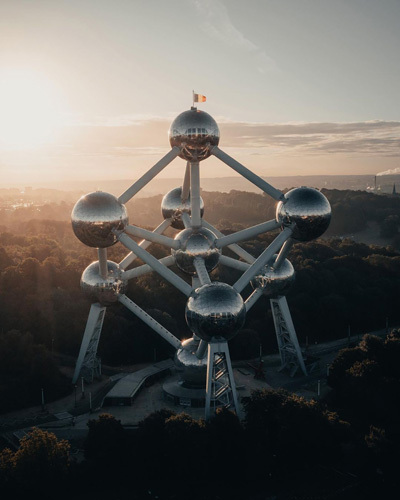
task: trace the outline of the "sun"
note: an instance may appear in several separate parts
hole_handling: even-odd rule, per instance
[[[5,70],[0,72],[0,148],[5,149],[27,149],[34,148],[53,141],[62,122],[61,97],[55,85],[48,78],[32,71],[22,70]]]

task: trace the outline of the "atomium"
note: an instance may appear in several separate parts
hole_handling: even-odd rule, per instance
[[[246,315],[246,309],[241,295],[230,286],[224,283],[215,282],[213,283],[204,285],[194,290],[188,300],[186,306],[185,314],[187,323],[190,329],[203,340],[210,342],[213,337],[222,337],[227,340],[232,339],[242,327],[245,321]]]
[[[306,367],[285,296],[294,280],[294,267],[286,258],[294,241],[309,241],[322,235],[329,225],[331,210],[328,200],[318,190],[304,187],[293,189],[285,194],[272,186],[218,148],[220,135],[218,125],[208,113],[192,108],[178,115],[169,129],[171,150],[126,190],[118,199],[111,194],[100,192],[91,193],[79,199],[72,212],[72,227],[79,240],[90,247],[97,247],[99,260],[89,265],[82,274],[81,285],[86,295],[101,304],[92,304],[73,379],[75,384],[82,370],[93,373],[99,368],[96,353],[106,305],[121,303],[174,347],[176,368],[181,379],[171,392],[186,401],[186,395],[199,390],[203,394],[196,399],[205,401],[207,419],[212,409],[220,405],[232,408],[239,414],[239,407],[227,341],[233,338],[243,326],[247,315],[258,299],[263,296],[269,299],[273,318],[282,368],[289,368],[293,373],[299,368],[307,375]],[[276,218],[225,236],[204,219],[204,204],[201,198],[199,163],[211,155],[220,160],[277,201]],[[154,270],[187,297],[185,319],[193,337],[183,342],[126,296],[127,282]],[[125,204],[178,156],[188,162],[182,184],[165,195],[160,205],[164,220],[152,231],[129,224]],[[268,231],[276,230],[280,225],[281,231],[256,258],[237,244]],[[220,263],[242,273],[233,286],[212,280],[211,273]],[[130,251],[119,264],[107,260],[107,248],[119,242]],[[158,259],[147,248],[153,244],[162,245],[171,250],[171,254]],[[129,268],[138,257],[143,264]],[[255,289],[245,298],[250,282]],[[176,234],[166,236],[165,231],[181,230]],[[229,248],[229,254],[221,254],[225,246]],[[185,274],[177,273],[174,264]],[[186,392],[179,392],[179,387],[184,388]]]
[[[291,262],[287,259],[284,260],[276,270],[273,266],[274,265],[277,257],[276,253],[273,258],[261,271],[261,273],[255,276],[251,283],[254,288],[260,288],[265,296],[268,298],[277,297],[280,295],[286,295],[295,281],[295,272]]]
[[[174,256],[176,265],[184,272],[191,275],[197,274],[194,265],[194,258],[203,258],[206,269],[210,272],[218,265],[221,252],[221,250],[215,247],[216,235],[206,228],[188,228],[183,230],[174,239],[180,243],[180,248],[176,250],[172,249],[172,255]]]
[[[83,291],[86,296],[91,299],[97,300],[104,305],[110,305],[118,301],[119,294],[124,294],[127,290],[128,282],[122,279],[122,274],[118,264],[112,261],[107,261],[107,276],[103,277],[100,275],[99,262],[95,261],[88,266],[84,271],[82,275],[80,284]]]
[[[125,206],[120,203],[116,197],[108,193],[97,191],[86,195],[79,199],[72,211],[71,218],[73,230],[78,239],[87,246],[101,248],[109,247],[117,243],[118,238],[114,231],[123,231],[128,223],[128,215]]]
[[[194,108],[191,109],[182,113],[172,122],[169,132],[169,138],[171,147],[177,146],[181,149],[179,156],[184,159],[191,162],[198,162],[210,157],[212,147],[219,145],[220,134],[218,126],[214,119],[208,113]]]
[[[329,226],[331,218],[331,208],[329,203],[325,196],[317,189],[305,187],[301,187],[292,189],[285,194],[285,200],[278,203],[276,211],[276,218],[283,226],[295,223],[292,237],[299,241],[310,241],[322,235]]]
[[[191,214],[191,207],[190,192],[187,200],[182,201],[181,197],[182,195],[182,189],[183,188],[179,187],[172,190],[165,195],[162,200],[161,205],[161,209],[164,219],[171,219],[171,226],[176,229],[184,229],[184,225],[181,218],[183,212],[184,213]],[[202,198],[200,198],[200,203],[201,217],[203,217],[204,211],[204,203]]]

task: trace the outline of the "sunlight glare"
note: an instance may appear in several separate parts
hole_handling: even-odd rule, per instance
[[[41,75],[31,71],[13,70],[0,71],[0,148],[5,149],[28,149],[51,143],[55,138],[57,129],[61,126],[62,117],[61,108],[61,100],[55,87],[50,80]]]

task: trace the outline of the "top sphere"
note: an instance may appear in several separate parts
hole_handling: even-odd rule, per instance
[[[197,162],[205,159],[210,156],[212,147],[219,145],[220,134],[218,126],[214,119],[207,113],[196,108],[193,108],[178,115],[171,125],[169,132],[169,138],[171,147],[177,147],[182,148],[181,152],[179,156],[184,159],[191,162]]]
[[[276,220],[284,226],[295,223],[295,227],[292,234],[293,239],[300,241],[310,241],[322,235],[328,227],[331,219],[331,208],[328,200],[321,192],[314,188],[300,187],[288,191],[285,195],[285,200],[278,203],[276,211]]]
[[[97,191],[88,194],[79,199],[72,211],[71,218],[73,230],[78,239],[86,245],[92,247],[105,248],[114,245],[118,240],[113,230],[123,231],[128,223],[128,214],[125,206],[119,202],[116,197],[108,193]]]
[[[171,226],[176,229],[184,229],[184,225],[181,217],[184,212],[191,214],[191,207],[190,192],[188,199],[183,202],[181,198],[182,192],[182,187],[178,187],[173,189],[166,194],[163,198],[161,204],[161,209],[164,219],[172,218]],[[201,217],[203,216],[204,210],[204,203],[202,198],[200,196],[200,205]]]

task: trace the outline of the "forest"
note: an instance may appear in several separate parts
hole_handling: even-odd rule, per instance
[[[87,265],[97,258],[96,250],[84,246],[74,237],[69,220],[73,202],[63,200],[43,205],[0,210],[0,373],[16,382],[0,385],[0,413],[33,404],[33,395],[45,384],[51,399],[71,390],[68,381],[58,371],[53,353],[77,356],[90,304],[82,295],[79,284],[80,276]],[[355,191],[324,190],[332,205],[332,222],[326,238],[307,243],[295,243],[289,257],[296,271],[296,282],[287,297],[300,343],[317,343],[346,336],[350,326],[352,334],[361,334],[385,327],[387,319],[392,326],[400,322],[400,311],[397,301],[400,294],[400,255],[398,228],[400,213],[400,198]],[[171,347],[121,305],[108,307],[99,349],[103,364],[116,366],[164,359],[172,354]],[[206,209],[205,218],[226,233],[274,218],[275,203],[266,196],[233,190],[230,194],[202,192]],[[180,339],[190,336],[184,317],[185,297],[156,274],[152,273],[129,282],[128,296]],[[272,319],[268,301],[262,297],[249,313],[244,328],[230,344],[233,359],[256,357],[261,343],[264,354],[275,352],[277,348]],[[160,208],[161,196],[131,201],[128,205],[131,223],[152,228],[161,221]],[[365,228],[370,222],[379,222],[393,244],[386,247],[371,246],[341,238],[342,234]],[[276,235],[267,233],[243,244],[244,248],[257,257]],[[232,283],[238,278],[232,269],[219,266],[211,278]],[[109,259],[119,263],[128,251],[118,243],[109,249]],[[150,250],[158,259],[168,253],[164,247],[153,244]],[[23,389],[19,387],[22,373],[26,375]],[[245,297],[252,291],[250,284],[244,292]],[[173,236],[177,232],[171,229],[169,234]]]
[[[285,390],[255,390],[244,402],[245,415],[242,421],[227,409],[219,408],[211,421],[197,420],[186,414],[163,409],[149,415],[135,428],[124,428],[114,416],[105,413],[88,421],[88,431],[84,444],[84,460],[77,463],[67,440],[58,440],[51,432],[35,428],[23,439],[17,452],[6,449],[0,452],[0,487],[5,494],[16,499],[25,498],[27,494],[45,498],[75,498],[118,498],[180,500],[259,499],[293,500],[326,499],[341,500],[379,498],[395,498],[399,486],[398,471],[400,436],[397,409],[400,402],[400,372],[398,366],[400,347],[400,330],[393,330],[385,339],[366,334],[357,346],[342,350],[333,362],[328,382],[333,389],[326,400],[307,400]]]

